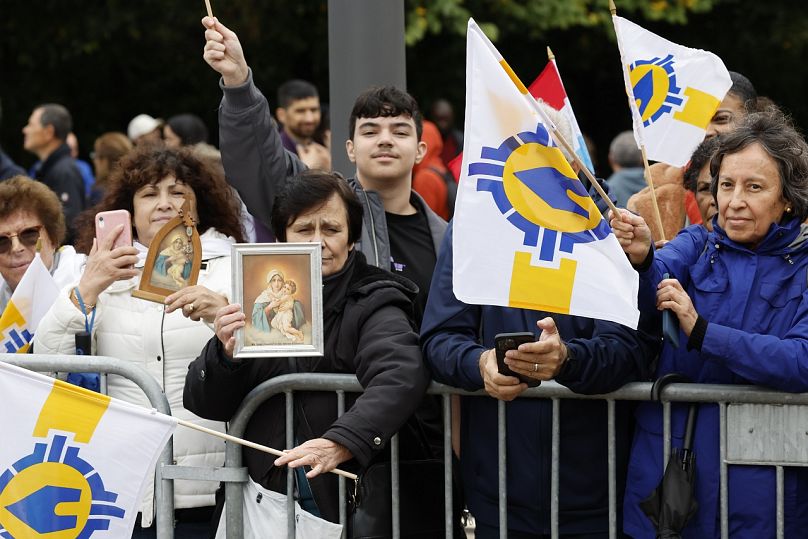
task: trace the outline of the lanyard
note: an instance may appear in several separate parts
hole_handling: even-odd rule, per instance
[[[78,301],[85,318],[85,328],[88,334],[92,335],[92,329],[94,325],[94,321],[96,313],[96,309],[94,307],[92,311],[92,315],[89,319],[88,317],[83,299],[81,295],[78,287],[75,287],[74,290]]]

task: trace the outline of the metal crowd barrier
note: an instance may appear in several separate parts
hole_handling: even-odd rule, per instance
[[[777,538],[784,538],[784,466],[808,466],[808,431],[804,426],[808,417],[808,394],[790,394],[753,386],[741,386],[675,383],[663,388],[660,394],[663,408],[663,462],[667,463],[671,444],[670,415],[672,402],[718,403],[720,419],[720,494],[721,538],[728,539],[728,511],[727,468],[729,464],[770,465],[776,468]],[[609,505],[609,539],[618,538],[615,433],[615,402],[619,400],[634,401],[649,401],[652,383],[631,383],[614,392],[603,395],[580,395],[552,381],[524,392],[519,398],[551,398],[553,408],[551,474],[551,537],[558,538],[560,435],[560,408],[562,399],[606,400],[607,406],[607,450]],[[286,447],[293,447],[293,391],[333,391],[337,393],[338,414],[344,413],[344,393],[361,392],[362,388],[353,375],[299,373],[280,376],[262,383],[247,395],[229,424],[229,434],[242,437],[251,416],[260,405],[273,396],[284,393],[286,397]],[[452,538],[451,395],[489,397],[484,391],[470,392],[432,382],[427,392],[442,396],[444,432],[444,471],[445,537]],[[501,539],[507,539],[507,512],[505,402],[498,401],[498,438],[499,530]],[[228,539],[243,539],[241,484],[229,481],[226,486],[226,522]],[[399,515],[397,441],[396,436],[391,440],[392,538],[400,538]],[[287,477],[287,508],[288,538],[295,538],[294,473],[289,469]],[[242,467],[241,447],[227,443],[225,467]],[[344,478],[340,478],[340,523],[346,525]]]
[[[668,461],[671,440],[670,413],[672,402],[718,403],[719,413],[721,538],[728,539],[728,465],[769,465],[776,469],[776,515],[777,537],[784,538],[784,467],[808,465],[808,393],[798,394],[784,393],[753,386],[739,386],[674,383],[664,387],[660,394],[663,408],[663,463]],[[242,539],[244,534],[242,486],[248,479],[242,460],[241,446],[227,442],[225,468],[203,468],[172,465],[173,445],[170,439],[158,460],[155,483],[156,530],[158,539],[171,539],[173,535],[173,479],[225,481],[227,539]],[[617,512],[615,426],[615,401],[650,401],[651,383],[632,383],[606,395],[579,395],[553,381],[524,392],[519,398],[541,398],[553,400],[551,476],[551,537],[558,538],[558,508],[560,445],[560,407],[563,399],[604,400],[607,404],[607,454],[609,497],[609,538],[617,538]],[[362,388],[354,375],[301,373],[280,376],[262,383],[249,393],[229,423],[229,434],[242,438],[251,414],[271,396],[286,394],[286,447],[294,447],[293,416],[293,391],[332,391],[337,393],[338,414],[345,412],[345,393],[361,392]],[[0,354],[0,360],[37,371],[52,372],[98,372],[124,376],[141,387],[155,409],[170,415],[169,405],[157,381],[143,369],[115,358],[95,356],[65,356]],[[470,392],[432,382],[427,392],[442,396],[444,432],[444,461],[445,537],[451,538],[453,533],[451,462],[451,394],[489,398],[484,391]],[[507,512],[505,402],[498,401],[498,465],[500,539],[507,539]],[[391,441],[392,538],[400,538],[398,487],[398,447],[396,435]],[[287,514],[289,537],[294,538],[294,476],[290,469],[287,476]],[[340,523],[347,522],[344,478],[340,478]]]

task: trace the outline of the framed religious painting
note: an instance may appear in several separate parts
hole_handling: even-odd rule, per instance
[[[196,285],[201,265],[201,241],[190,211],[190,203],[186,199],[176,217],[169,220],[155,235],[149,247],[139,287],[132,292],[132,296],[151,301],[163,303],[166,297],[183,288]]]
[[[246,318],[245,327],[236,333],[235,357],[240,358],[307,356],[322,356],[324,347],[322,303],[321,248],[320,243],[276,243],[272,244],[238,244],[233,246],[232,264],[233,284],[233,301],[242,305]]]

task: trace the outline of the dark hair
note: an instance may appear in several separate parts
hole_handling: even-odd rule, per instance
[[[757,99],[758,95],[751,81],[743,75],[737,72],[729,71],[732,85],[728,92],[739,98],[747,112],[757,112]]]
[[[278,107],[283,108],[287,108],[294,102],[303,99],[314,97],[319,97],[317,89],[314,85],[306,81],[299,79],[291,79],[280,85],[277,91],[277,95]]]
[[[244,242],[244,236],[237,204],[228,185],[213,174],[208,166],[195,156],[191,148],[170,149],[162,147],[148,146],[144,148],[137,148],[120,160],[110,177],[107,191],[99,204],[79,215],[76,224],[77,236],[76,251],[88,253],[94,236],[93,218],[97,212],[124,208],[134,215],[134,197],[136,192],[144,186],[157,184],[169,175],[193,189],[197,202],[196,207],[199,219],[197,226],[200,235],[212,227],[223,234],[233,237],[238,242]]]
[[[173,116],[167,120],[166,124],[180,139],[182,145],[193,145],[199,143],[208,143],[208,130],[201,118],[193,114],[186,113]]]
[[[22,175],[18,175],[0,183],[0,221],[20,211],[30,213],[36,216],[43,225],[53,245],[57,248],[64,241],[66,234],[66,226],[61,203],[56,194],[43,183]]]
[[[737,128],[721,137],[715,154],[710,163],[711,181],[711,191],[717,201],[718,177],[723,159],[727,155],[736,153],[755,143],[759,144],[776,163],[778,168],[784,199],[792,205],[792,215],[801,221],[808,217],[808,146],[803,138],[797,131],[790,120],[779,110],[768,111],[749,114],[741,122]]]
[[[721,135],[708,138],[702,141],[694,151],[687,166],[684,171],[684,184],[685,188],[695,193],[697,190],[698,177],[702,169],[709,164],[711,159],[715,153]]]
[[[409,94],[392,86],[372,87],[366,90],[357,97],[349,119],[349,139],[353,140],[357,119],[362,118],[394,117],[402,115],[411,117],[415,123],[417,138],[420,142],[423,130],[422,117],[416,100]]]
[[[300,215],[324,205],[334,194],[338,195],[346,208],[348,227],[348,240],[349,244],[357,242],[360,238],[362,228],[363,208],[354,191],[338,173],[311,170],[302,173],[290,179],[276,198],[271,215],[271,228],[277,239],[282,242],[286,242],[286,228],[296,220]]]
[[[69,111],[63,106],[59,104],[42,104],[36,108],[42,110],[40,121],[42,127],[53,126],[55,138],[63,141],[67,139],[68,134],[72,132],[72,118]]]

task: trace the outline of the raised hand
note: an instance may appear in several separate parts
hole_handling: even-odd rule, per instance
[[[85,268],[78,286],[82,297],[86,303],[95,304],[99,295],[115,281],[126,280],[138,275],[140,271],[133,267],[138,261],[136,248],[132,246],[123,246],[112,249],[113,244],[124,229],[124,224],[116,225],[112,233],[103,238],[100,243],[94,239],[92,248],[89,254]]]
[[[216,71],[222,75],[225,86],[235,86],[244,83],[248,76],[248,68],[241,45],[235,33],[219,22],[217,18],[204,17],[201,22],[206,29],[205,34],[206,42],[203,53],[204,60]]]
[[[634,214],[625,209],[619,209],[619,215],[615,216],[610,210],[609,215],[609,221],[615,235],[624,251],[628,256],[631,263],[636,266],[641,264],[648,255],[652,240],[650,229],[642,217]]]

